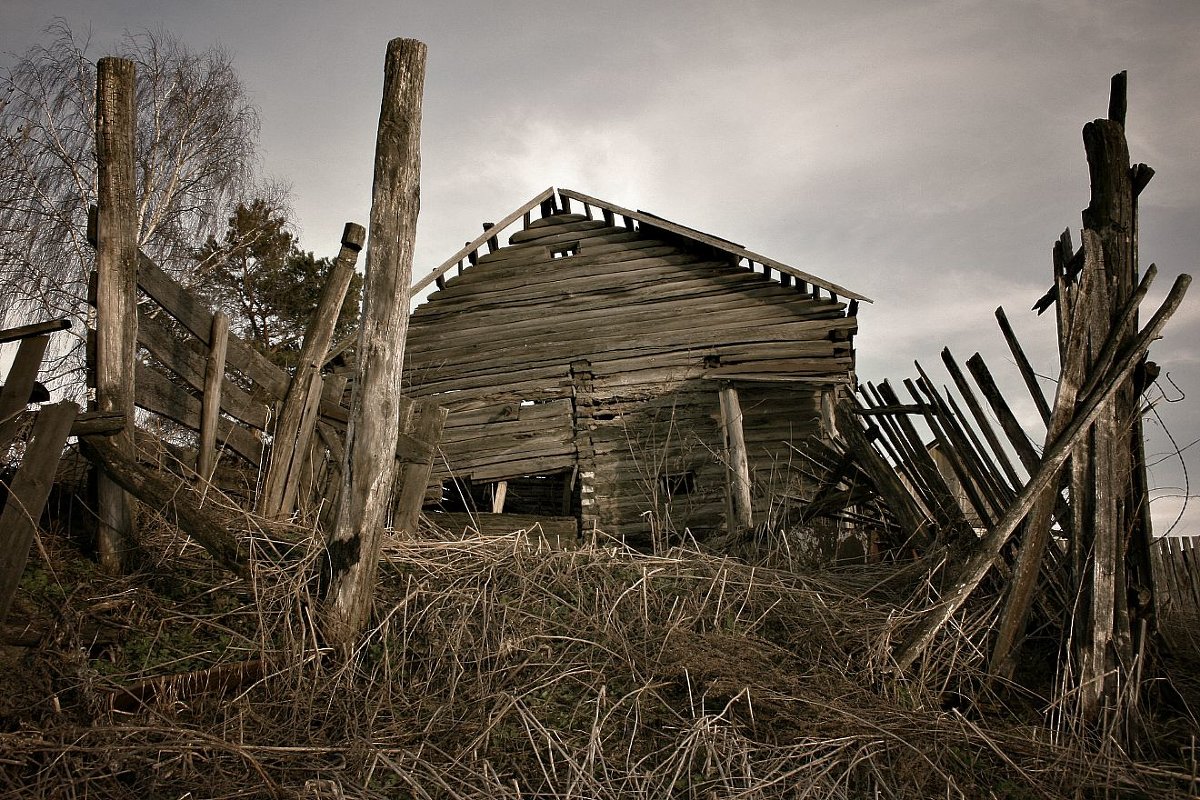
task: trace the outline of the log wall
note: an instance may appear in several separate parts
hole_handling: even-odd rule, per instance
[[[661,527],[702,535],[724,527],[727,495],[718,391],[722,384],[735,385],[741,396],[756,508],[766,509],[779,460],[792,457],[788,442],[816,435],[821,429],[818,398],[822,390],[853,383],[854,307],[808,283],[782,282],[744,265],[734,254],[606,210],[602,218],[593,218],[590,205],[583,214],[551,213],[510,234],[508,246],[472,255],[473,265],[450,277],[412,314],[404,388],[413,396],[435,395],[450,411],[442,441],[441,474],[482,483],[563,471],[578,476],[584,524],[637,542]]]

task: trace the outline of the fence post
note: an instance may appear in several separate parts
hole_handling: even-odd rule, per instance
[[[224,376],[230,319],[224,312],[218,311],[214,316],[211,328],[208,357],[204,381],[197,462],[197,472],[201,480],[206,482],[211,480],[217,463],[216,439],[221,407],[221,398]]]
[[[412,258],[419,199],[421,109],[427,47],[413,39],[394,39],[388,45],[376,151],[372,204],[355,387],[346,438],[346,459],[336,524],[328,537],[325,564],[324,631],[329,642],[348,648],[367,620],[375,584],[384,522],[390,504],[396,460],[403,361],[411,295]]]
[[[137,326],[135,291],[138,256],[134,148],[136,126],[135,65],[129,60],[107,57],[98,62],[96,103],[97,213],[96,267],[97,273],[96,363],[95,368],[97,411],[125,414],[125,430],[112,439],[112,445],[128,456],[134,453],[134,362]],[[97,545],[101,566],[114,573],[122,571],[135,539],[130,499],[102,470],[96,477],[99,524]]]

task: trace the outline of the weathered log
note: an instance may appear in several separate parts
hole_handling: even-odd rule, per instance
[[[325,633],[330,641],[347,648],[367,620],[376,579],[385,516],[390,505],[394,474],[402,371],[409,312],[413,248],[419,203],[420,135],[426,45],[413,39],[396,39],[389,42],[384,75],[384,90],[376,149],[375,172],[356,380],[346,441],[346,460],[336,525],[327,539],[325,614]]]
[[[727,523],[728,529],[731,533],[745,530],[753,527],[751,485],[748,454],[742,422],[743,416],[736,387],[724,384],[720,389],[721,420],[725,445],[725,458],[731,514]]]
[[[194,498],[194,490],[186,484],[156,475],[105,439],[94,437],[86,437],[81,440],[84,455],[103,470],[113,482],[148,506],[177,524],[179,528],[209,552],[218,563],[239,577],[248,577],[248,564],[246,555],[222,519],[203,507]]]
[[[95,374],[96,410],[125,414],[127,429],[114,437],[111,446],[128,456],[133,453],[134,387],[134,363],[137,337],[136,280],[138,258],[135,160],[136,106],[135,64],[130,60],[109,57],[100,59],[97,69],[96,119],[97,211],[96,268],[97,273]],[[97,476],[98,552],[101,565],[112,573],[122,572],[135,543],[135,530],[129,502],[122,491],[104,475]]]

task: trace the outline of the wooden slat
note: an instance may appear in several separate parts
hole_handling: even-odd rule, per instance
[[[210,480],[217,464],[216,438],[222,403],[221,397],[229,332],[229,317],[223,312],[217,312],[214,317],[210,340],[210,348],[201,402],[201,414],[196,468],[201,480],[206,482]]]
[[[0,625],[5,621],[27,562],[29,550],[53,482],[54,475],[78,408],[73,402],[64,401],[57,404],[43,407],[37,417],[21,468],[13,480],[0,520]]]
[[[136,403],[141,408],[161,415],[195,431],[199,430],[201,414],[201,401],[152,368],[140,363],[136,367],[136,377],[138,388]],[[217,424],[217,442],[228,447],[253,465],[258,466],[261,460],[261,443],[247,430],[222,417]]]
[[[69,329],[72,324],[68,317],[54,320],[26,325],[0,330],[0,344],[24,339],[51,333],[61,330]]]
[[[609,204],[575,191],[560,188],[558,192],[560,196],[573,198],[602,208],[606,208],[629,219],[638,221],[728,253],[738,258],[745,258],[791,275],[794,278],[825,289],[839,296],[858,300],[862,302],[873,302],[870,298],[790,266],[758,254],[719,238],[708,235],[655,216],[622,208],[613,204]]]

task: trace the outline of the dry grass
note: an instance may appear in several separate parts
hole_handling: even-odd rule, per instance
[[[244,514],[231,523],[262,552],[267,538],[306,541],[284,566],[261,558],[250,581],[227,581],[198,550],[165,525],[149,525],[156,562],[120,582],[101,578],[49,536],[20,596],[25,612],[46,624],[39,644],[7,664],[29,684],[0,710],[0,795],[7,797],[687,798],[1186,797],[1194,790],[1194,760],[1162,763],[1055,734],[1032,699],[1003,707],[980,688],[981,642],[995,611],[977,607],[938,640],[920,675],[900,680],[891,673],[890,651],[931,591],[914,568],[863,567],[807,575],[686,550],[651,556],[597,543],[570,551],[541,550],[524,534],[488,539],[393,542],[385,552],[374,626],[346,660],[322,649],[312,623],[311,571],[318,554],[309,531],[272,527]],[[115,691],[151,677],[253,660],[265,664],[262,679],[224,692],[166,680],[146,705],[128,714],[111,710]]]

